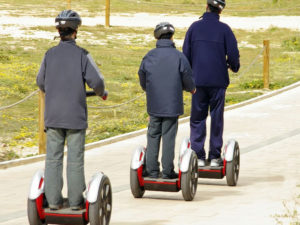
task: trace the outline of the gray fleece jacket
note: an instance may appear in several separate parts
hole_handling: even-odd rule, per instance
[[[97,95],[102,96],[104,93],[105,87],[103,77],[91,56],[86,50],[77,46],[75,40],[70,40],[66,41],[62,41],[56,46],[48,50],[45,55],[37,76],[37,84],[42,91],[45,92],[45,127],[72,129],[87,129],[87,124],[86,84],[95,91]]]

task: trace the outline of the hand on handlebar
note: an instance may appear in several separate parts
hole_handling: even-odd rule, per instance
[[[195,94],[196,92],[196,87],[192,92],[191,90],[191,94]]]

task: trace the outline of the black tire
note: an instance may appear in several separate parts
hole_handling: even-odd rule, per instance
[[[240,153],[239,146],[237,142],[235,142],[233,159],[231,162],[227,162],[226,165],[226,178],[228,186],[236,186],[237,184],[238,179],[239,175],[240,165]]]
[[[112,210],[112,190],[109,178],[108,177],[104,175],[101,181],[98,193],[97,201],[95,203],[91,203],[89,206],[89,217],[90,225],[108,225],[110,221]]]
[[[187,172],[181,174],[181,184],[182,194],[185,201],[192,201],[197,191],[198,179],[198,160],[196,155],[193,151],[190,160],[189,168]]]
[[[145,191],[143,187],[140,186],[138,178],[137,170],[130,169],[130,185],[131,191],[132,193],[135,198],[142,198],[144,194]]]
[[[27,202],[27,213],[28,217],[29,225],[43,225],[43,223],[39,217],[37,209],[36,202],[35,200],[28,199]]]

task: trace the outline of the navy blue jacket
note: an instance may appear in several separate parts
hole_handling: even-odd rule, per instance
[[[84,49],[77,46],[74,40],[62,41],[56,46],[48,50],[45,55],[38,74],[37,77],[37,83],[39,87],[45,94],[45,127],[72,129],[83,129],[87,128],[87,116],[86,93],[86,89],[85,84],[87,83],[89,87],[93,88],[97,95],[102,96],[104,93],[104,79],[95,63],[89,53]]]
[[[138,72],[141,86],[146,92],[147,98],[147,110],[149,115],[159,117],[176,117],[183,114],[183,96],[182,89],[190,92],[195,89],[195,84],[192,77],[192,71],[188,61],[183,53],[182,53],[176,49],[173,41],[166,39],[157,40],[156,48],[148,52],[142,61]]]
[[[202,19],[193,23],[187,31],[183,47],[183,52],[190,62],[193,72],[193,76],[198,87],[217,87],[226,88],[229,84],[228,66],[234,73],[238,71],[240,66],[239,57],[239,52],[236,39],[230,27],[226,24],[219,21],[219,14],[208,12],[204,14]]]

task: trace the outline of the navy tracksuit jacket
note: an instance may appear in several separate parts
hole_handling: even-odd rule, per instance
[[[199,159],[205,159],[204,145],[206,134],[206,120],[208,113],[208,109],[210,109],[211,121],[210,149],[209,156],[210,159],[219,158],[223,142],[223,116],[224,110],[225,92],[229,82],[228,67],[234,72],[238,71],[240,66],[239,59],[239,53],[236,39],[230,27],[226,24],[219,21],[219,15],[215,13],[206,12],[201,20],[194,22],[187,31],[183,47],[183,52],[190,62],[193,72],[193,76],[197,87],[197,91],[192,100],[191,125],[191,147],[197,154]]]

